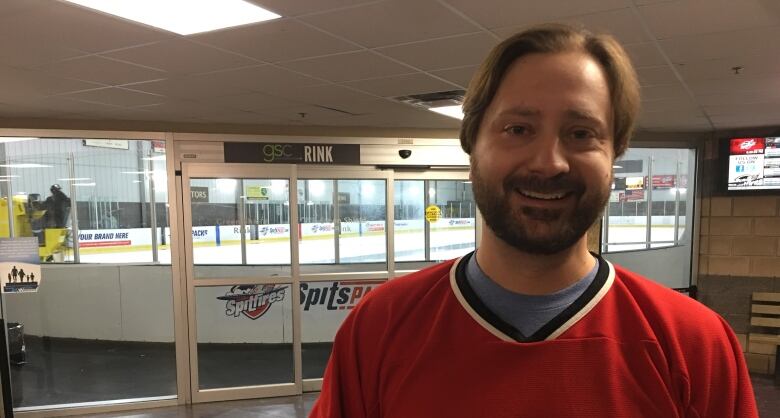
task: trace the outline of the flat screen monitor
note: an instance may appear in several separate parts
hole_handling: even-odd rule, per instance
[[[780,190],[780,137],[756,137],[752,138],[734,138],[729,140],[728,155],[729,161],[727,182],[729,191],[752,190]]]

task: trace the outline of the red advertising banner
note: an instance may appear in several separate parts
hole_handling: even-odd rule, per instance
[[[654,189],[659,188],[670,188],[675,187],[675,175],[655,175],[652,179],[652,186]]]
[[[730,140],[730,155],[757,154],[763,154],[765,146],[765,138],[736,138]]]

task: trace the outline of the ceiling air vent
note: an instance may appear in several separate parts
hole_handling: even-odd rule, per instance
[[[462,112],[461,107],[465,94],[464,89],[439,92],[418,94],[398,97],[395,100],[458,119],[462,119]]]

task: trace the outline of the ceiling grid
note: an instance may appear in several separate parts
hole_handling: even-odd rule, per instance
[[[280,19],[189,36],[177,35],[56,0],[2,0],[0,16],[0,118],[32,118],[175,122],[236,123],[251,125],[336,126],[457,129],[458,121],[397,101],[396,97],[466,88],[471,76],[492,45],[531,24],[556,21],[614,34],[623,43],[637,69],[644,96],[638,129],[649,131],[707,131],[778,125],[780,118],[780,44],[773,41],[780,28],[780,2],[773,0],[612,0],[521,2],[510,0],[248,0],[284,16]]]

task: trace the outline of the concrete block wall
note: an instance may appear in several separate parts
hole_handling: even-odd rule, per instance
[[[780,196],[711,196],[701,199],[701,212],[698,281],[700,300],[725,318],[736,332],[745,353],[748,366],[752,372],[771,373],[775,367],[775,348],[767,344],[750,340],[749,333],[759,331],[750,326],[750,311],[752,292],[780,292]]]

